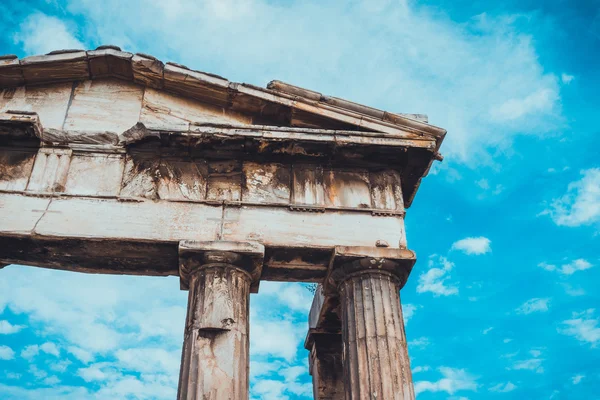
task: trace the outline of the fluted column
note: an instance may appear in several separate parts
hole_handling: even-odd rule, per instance
[[[399,295],[399,282],[392,274],[382,271],[365,271],[349,277],[340,283],[340,291],[342,314],[342,333],[344,344],[344,365],[347,400],[386,399],[406,400],[415,399]]]
[[[357,249],[363,252],[375,254],[379,257],[361,257],[355,249],[345,250],[336,250],[328,280],[330,291],[335,290],[339,296],[343,345],[343,365],[346,400],[414,400],[415,396],[413,386],[401,307],[399,291],[406,281],[414,263],[414,253],[403,249]],[[378,256],[386,256],[395,258],[383,258]]]
[[[186,243],[184,248],[180,243],[180,273],[182,277],[182,287],[189,287],[188,304],[178,391],[178,400],[247,400],[249,396],[249,297],[251,290],[253,264],[253,259],[247,255],[227,251],[215,250],[225,245],[210,243],[193,244]],[[202,251],[202,247],[208,247],[209,251]]]

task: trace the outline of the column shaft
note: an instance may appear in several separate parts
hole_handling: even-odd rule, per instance
[[[313,382],[313,392],[314,400],[345,400],[343,377],[342,350],[342,339],[340,334],[316,333],[312,335],[312,347],[310,351],[309,362],[309,367]]]
[[[347,400],[369,400],[373,399],[390,400],[411,400],[415,399],[399,295],[399,282],[392,274],[383,271],[370,270],[349,275],[339,285],[342,313],[342,332],[344,343],[344,371]]]
[[[216,263],[203,266],[190,272],[188,306],[178,393],[178,400],[248,400],[249,384],[248,372],[249,368],[249,299],[251,278],[248,273],[229,264]]]

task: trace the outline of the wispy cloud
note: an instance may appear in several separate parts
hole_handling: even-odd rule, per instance
[[[519,314],[530,314],[536,312],[543,312],[548,311],[549,304],[550,300],[549,298],[532,298],[525,302],[515,310]]]
[[[575,78],[574,76],[566,73],[562,73],[561,75],[561,79],[562,83],[567,85],[571,83]]]
[[[581,171],[582,179],[569,183],[566,194],[558,198],[553,200],[549,207],[540,214],[548,214],[556,224],[560,226],[568,226],[572,227],[593,224],[600,222],[600,168],[592,168]]]
[[[558,330],[560,333],[574,337],[581,342],[590,344],[594,347],[596,347],[600,341],[600,327],[598,326],[600,323],[599,319],[594,317],[595,309],[589,309],[585,311],[573,313],[572,319],[569,319],[562,322],[561,326]]]
[[[502,393],[507,393],[512,391],[516,389],[518,387],[515,385],[510,381],[506,383],[500,383],[489,388],[489,391],[493,392]]]
[[[403,304],[401,305],[402,309],[402,313],[405,326],[414,315],[416,311],[417,307],[418,306],[416,306],[412,304]]]
[[[414,374],[416,373],[425,372],[430,370],[430,367],[428,366],[417,366],[412,369],[412,373]]]
[[[411,348],[424,348],[430,345],[430,340],[426,337],[419,337],[408,342],[408,346]]]
[[[453,243],[452,248],[453,249],[461,251],[468,255],[479,255],[487,253],[491,251],[491,242],[489,238],[483,237],[468,237],[457,241]]]
[[[515,362],[510,369],[517,370],[528,370],[533,371],[537,373],[543,373],[544,371],[542,364],[544,360],[540,358],[532,358]]]

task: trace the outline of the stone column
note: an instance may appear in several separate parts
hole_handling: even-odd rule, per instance
[[[180,243],[180,271],[182,278],[182,286],[189,287],[188,305],[178,391],[178,400],[248,400],[249,392],[249,296],[251,291],[253,260],[240,253],[220,250],[213,243],[189,246],[184,247],[185,257],[182,257],[182,247]]]
[[[339,293],[342,321],[342,332],[344,347],[344,380],[347,400],[411,400],[415,398],[399,294],[399,290],[406,280],[410,269],[390,260],[375,258],[358,258],[351,262],[343,264],[333,271],[331,275]]]
[[[342,339],[340,334],[336,334],[315,332],[309,332],[305,346],[310,352],[309,357],[309,371],[312,376],[313,384],[313,396],[315,400],[345,400],[343,376],[342,351]]]

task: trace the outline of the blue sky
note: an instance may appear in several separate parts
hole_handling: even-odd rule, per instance
[[[420,258],[402,294],[414,380],[419,399],[600,399],[600,197],[600,129],[597,124],[600,86],[600,1],[532,0],[485,1],[447,0],[410,1],[176,0],[167,1],[13,0],[0,3],[0,52],[24,56],[64,48],[90,48],[109,43],[244,82],[263,85],[274,78],[394,112],[427,113],[431,122],[449,130],[442,151],[445,157],[425,180],[406,218],[409,246]],[[177,278],[94,276],[10,265],[0,272],[0,399],[173,399],[176,388],[187,292],[179,292]],[[311,295],[302,285],[266,283],[251,300],[251,392],[255,399],[312,399],[306,352],[302,347]]]

